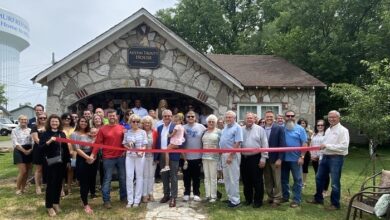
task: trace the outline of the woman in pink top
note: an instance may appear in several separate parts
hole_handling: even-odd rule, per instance
[[[181,113],[179,113],[175,115],[173,119],[174,123],[176,124],[172,133],[167,136],[170,138],[170,144],[168,145],[168,149],[176,149],[185,141],[184,136],[184,128],[182,124],[183,124],[184,120],[184,115]],[[169,165],[169,153],[165,153],[165,167],[159,172],[165,172],[170,170]]]

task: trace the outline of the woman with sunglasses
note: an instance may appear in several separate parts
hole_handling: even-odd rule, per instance
[[[11,131],[11,137],[14,149],[13,154],[14,164],[18,166],[19,171],[16,182],[17,188],[16,194],[19,195],[23,193],[26,186],[29,171],[32,167],[32,142],[30,134],[31,133],[31,129],[27,127],[28,122],[28,118],[24,115],[20,115],[18,118],[19,124],[16,128]]]
[[[95,179],[96,179],[97,162],[90,156],[92,152],[92,147],[88,146],[85,146],[77,144],[72,144],[73,150],[77,152],[76,168],[78,179],[80,182],[80,195],[84,206],[84,210],[87,214],[91,214],[94,212],[89,205],[88,200],[88,193],[94,190],[96,183]],[[71,139],[73,140],[87,142],[93,142],[93,140],[89,134],[90,130],[90,125],[88,121],[85,117],[81,117],[78,122],[75,130],[71,135]]]
[[[324,120],[320,119],[321,120],[317,120],[313,135],[311,139],[311,146],[319,146],[324,142],[324,138],[326,127],[327,129],[326,123]],[[317,174],[318,168],[320,161],[322,158],[321,152],[319,151],[311,151],[311,160],[313,168],[315,172],[315,174]],[[329,189],[330,178],[328,177],[325,184],[325,189],[323,193],[325,197],[327,195],[328,187]]]
[[[134,114],[132,110],[131,109],[127,109],[124,114],[124,116],[122,120],[121,120],[119,124],[123,126],[126,130],[129,130],[131,127],[130,122],[129,124],[130,117]]]
[[[45,126],[47,117],[46,113],[43,113],[38,116],[38,120],[31,130],[31,136],[34,143],[33,144],[33,153],[32,151],[33,159],[33,163],[35,166],[34,178],[35,182],[36,194],[38,195],[42,194],[41,186],[42,186],[43,168],[46,162],[45,161],[44,154],[42,148],[39,147],[39,142],[42,136],[42,135],[45,131]],[[46,179],[47,178],[43,178],[45,181]]]
[[[127,151],[126,156],[126,181],[127,197],[128,203],[126,207],[128,208],[135,207],[139,207],[139,203],[141,202],[141,198],[143,193],[143,174],[145,157],[143,152],[135,152]],[[139,128],[140,123],[141,119],[138,115],[134,114],[129,117],[129,123],[131,123],[131,128],[124,135],[123,144],[126,148],[131,149],[145,149],[148,143],[147,135],[145,131]],[[136,175],[136,179],[135,190],[134,189],[134,171]]]
[[[266,123],[264,118],[262,118],[258,121],[258,125],[264,128]]]
[[[71,163],[67,165],[67,180],[67,193],[69,196],[72,192],[72,184],[74,176],[74,170],[76,163],[76,158],[77,152],[73,151],[71,144],[68,144],[68,148],[70,153]],[[68,139],[69,139],[71,135],[74,131],[74,126],[72,118],[70,113],[64,113],[61,117],[61,119],[63,127],[63,131]]]
[[[304,158],[304,162],[302,166],[302,178],[303,184],[302,188],[304,188],[306,186],[306,182],[310,160],[311,156],[309,151],[308,150],[305,154]],[[310,128],[309,130],[308,122],[306,119],[302,118],[300,118],[297,123],[297,124],[301,126],[305,129],[307,136],[308,146],[311,146],[311,138],[313,134],[313,132]]]
[[[62,182],[64,178],[66,170],[66,166],[70,161],[70,156],[69,151],[68,144],[64,143],[56,142],[56,138],[66,138],[66,134],[62,131],[62,127],[61,118],[57,115],[54,114],[49,116],[45,126],[45,131],[42,135],[42,137],[40,140],[39,145],[43,150],[45,156],[47,160],[52,159],[52,160],[60,156],[61,160],[57,160],[57,163],[49,164],[48,162],[47,173],[47,185],[45,199],[45,205],[47,209],[48,213],[50,217],[56,216],[61,210],[59,206],[61,191]]]

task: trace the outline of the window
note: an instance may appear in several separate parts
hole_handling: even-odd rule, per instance
[[[277,114],[281,114],[282,110],[282,104],[238,104],[237,107],[237,117],[238,115],[237,121],[244,121],[246,113],[248,112],[252,112],[258,115],[259,119],[264,117],[266,111],[271,110],[275,113],[275,118]]]

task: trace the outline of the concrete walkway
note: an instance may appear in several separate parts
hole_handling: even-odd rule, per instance
[[[147,211],[145,219],[148,220],[201,220],[208,219],[203,207],[202,202],[194,202],[192,199],[188,202],[183,202],[182,198],[184,190],[183,180],[178,180],[178,189],[179,187],[178,194],[179,196],[176,202],[176,208],[169,208],[169,203],[162,204],[158,202],[163,196],[163,187],[162,183],[156,183],[154,186],[154,194],[155,202],[151,202],[147,204]]]
[[[9,152],[13,150],[12,141],[13,140],[10,140],[6,141],[1,141],[0,144],[0,152]]]

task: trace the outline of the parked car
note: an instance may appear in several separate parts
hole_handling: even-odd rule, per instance
[[[17,125],[13,123],[10,119],[6,118],[0,118],[0,135],[2,136],[6,136],[11,133],[12,129],[13,129],[18,126]]]

